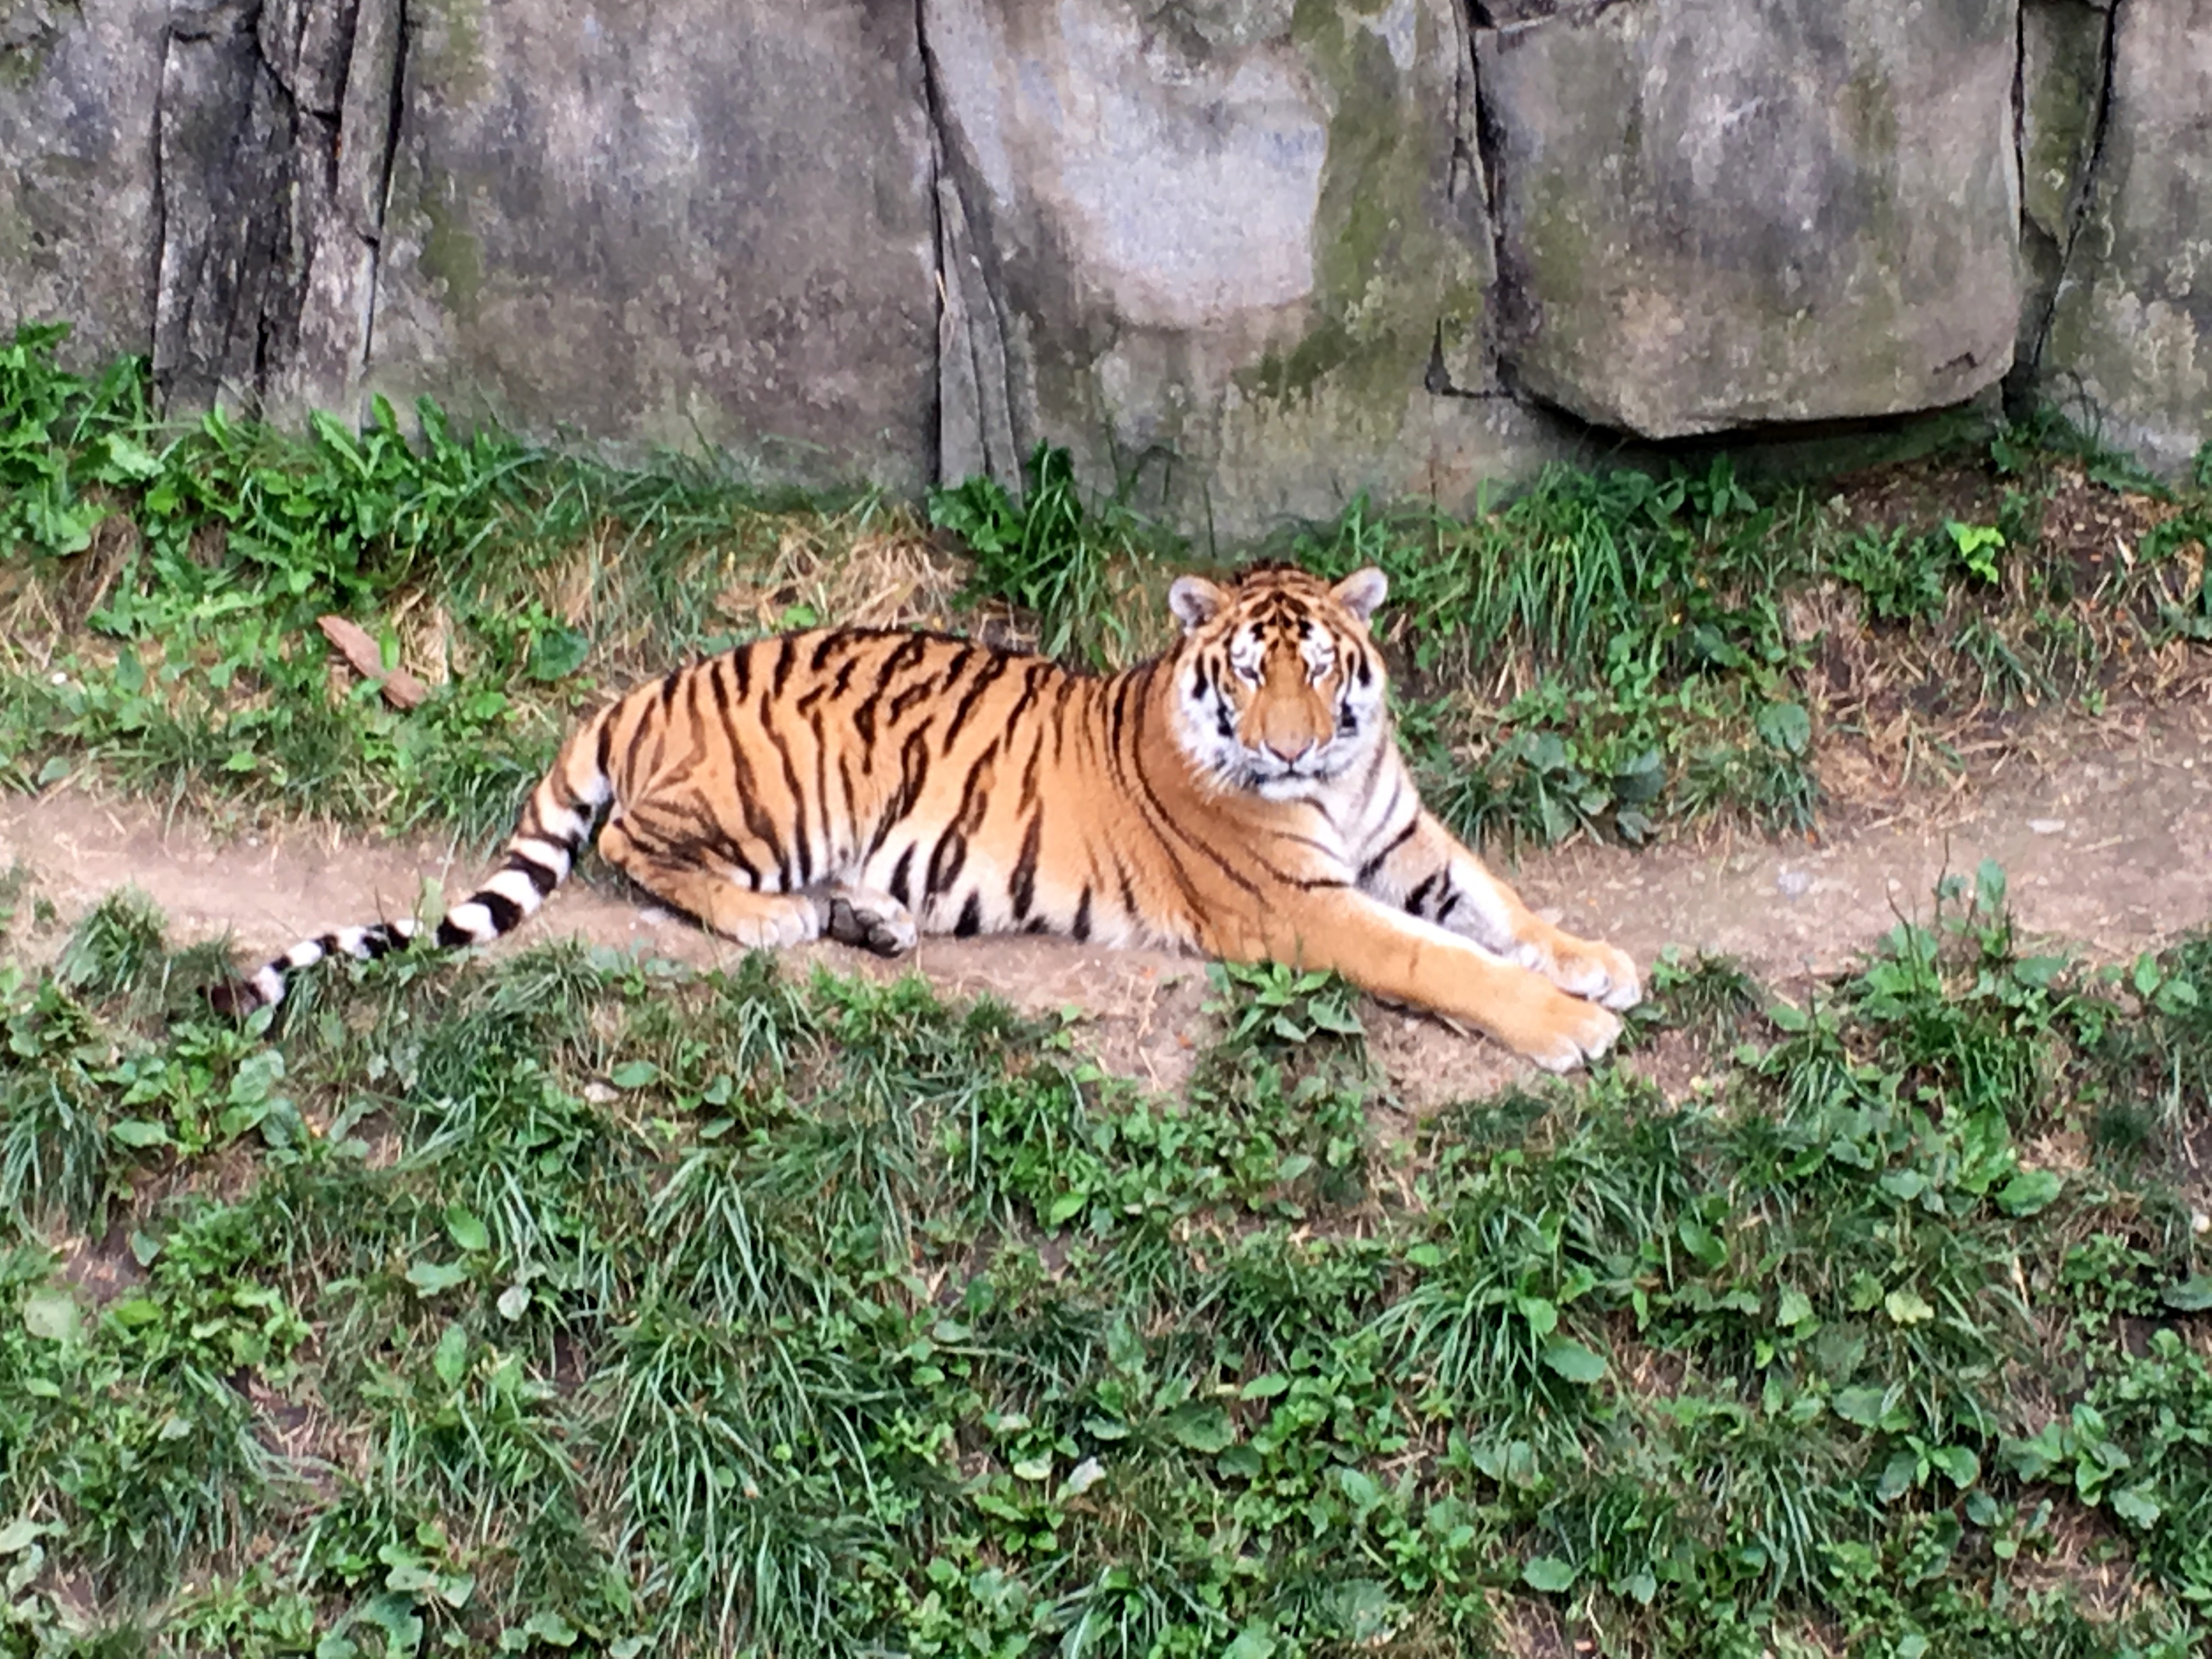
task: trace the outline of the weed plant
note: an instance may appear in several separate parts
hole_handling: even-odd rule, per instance
[[[921,985],[788,976],[765,957],[704,975],[566,945],[475,964],[331,964],[243,1031],[191,1013],[193,975],[143,899],[118,893],[78,923],[51,965],[0,969],[0,1644],[21,1654],[809,1653],[1507,1653],[1558,1638],[1622,1654],[1895,1653],[2173,1656],[2200,1650],[2212,1613],[2212,1399],[2203,1170],[2212,940],[2104,972],[2019,950],[1989,868],[1802,1005],[1777,999],[1725,962],[1667,960],[1626,1059],[1582,1082],[1464,1103],[1389,1141],[1359,1000],[1327,976],[1216,969],[1207,1044],[1178,1091],[1152,1092],[1088,1062],[1079,1026],[939,1001]]]

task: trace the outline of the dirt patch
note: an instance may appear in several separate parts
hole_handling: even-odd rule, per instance
[[[1838,971],[1903,917],[1927,918],[1938,879],[1993,858],[2008,871],[2018,922],[2031,935],[2063,942],[2104,961],[2124,960],[2212,923],[2212,709],[2170,708],[2134,727],[2075,726],[2066,747],[2014,755],[1944,791],[1917,790],[1813,841],[1717,837],[1639,852],[1585,844],[1522,857],[1506,871],[1530,902],[1571,929],[1612,939],[1647,966],[1663,947],[1732,956],[1780,988]],[[66,922],[118,886],[136,885],[161,908],[179,943],[229,933],[243,960],[257,960],[331,925],[413,914],[426,879],[462,890],[483,869],[448,844],[366,841],[309,827],[223,842],[198,823],[64,788],[42,799],[0,801],[0,868],[20,860]],[[1108,1069],[1168,1088],[1182,1081],[1206,1032],[1205,965],[1194,958],[1029,938],[924,940],[911,964],[948,994],[993,993],[1030,1012],[1080,1011],[1080,1041]],[[1481,1094],[1533,1073],[1492,1043],[1369,1004],[1373,1053],[1408,1104],[1418,1108]],[[586,874],[567,885],[502,951],[563,935],[702,966],[735,961],[734,949]],[[798,961],[884,976],[906,968],[824,943],[792,953]]]

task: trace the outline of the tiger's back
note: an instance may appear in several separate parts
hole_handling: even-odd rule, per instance
[[[1155,899],[1142,862],[1115,850],[1120,818],[1101,783],[1132,762],[1115,751],[1149,676],[1144,670],[1111,679],[1075,673],[1046,659],[938,634],[827,629],[758,641],[675,672],[611,708],[599,746],[614,811],[600,848],[651,890],[675,899],[679,885],[697,897],[685,910],[745,944],[778,945],[807,934],[787,907],[745,902],[841,885],[892,900],[922,933],[1049,932],[1107,942],[1191,942]]]
[[[1608,1044],[1619,1024],[1598,1003],[1634,995],[1633,964],[1540,924],[1423,809],[1390,731],[1382,665],[1364,625],[1384,589],[1379,573],[1363,572],[1332,587],[1290,567],[1261,566],[1226,588],[1188,576],[1170,593],[1186,633],[1175,650],[1111,678],[1082,674],[1042,658],[939,634],[830,628],[757,641],[637,687],[574,732],[522,810],[502,867],[439,924],[440,945],[483,944],[520,924],[568,873],[601,811],[599,853],[661,901],[745,946],[775,947],[824,935],[894,956],[926,933],[1041,933],[1333,965],[1371,989],[1466,1015],[1548,1064],[1569,1064]],[[235,1008],[282,1000],[287,975],[328,953],[373,957],[415,939],[412,926],[397,922],[305,940],[232,992]]]

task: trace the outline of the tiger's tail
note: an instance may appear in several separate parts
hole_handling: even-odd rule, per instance
[[[290,975],[333,955],[369,961],[428,940],[443,951],[486,945],[522,924],[569,873],[600,810],[614,798],[606,738],[611,707],[574,731],[520,813],[501,866],[477,890],[450,908],[433,931],[408,918],[342,928],[301,941],[245,978],[221,981],[209,991],[209,1000],[218,1012],[240,1017],[284,1000]]]

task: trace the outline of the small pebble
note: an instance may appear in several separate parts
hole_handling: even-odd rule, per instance
[[[2045,818],[2028,820],[2027,826],[2033,833],[2040,836],[2048,836],[2062,832],[2066,826],[2063,819]]]
[[[1786,897],[1792,900],[1801,897],[1810,889],[1814,878],[1809,872],[1799,869],[1785,868],[1778,872],[1776,878],[1776,888]]]

